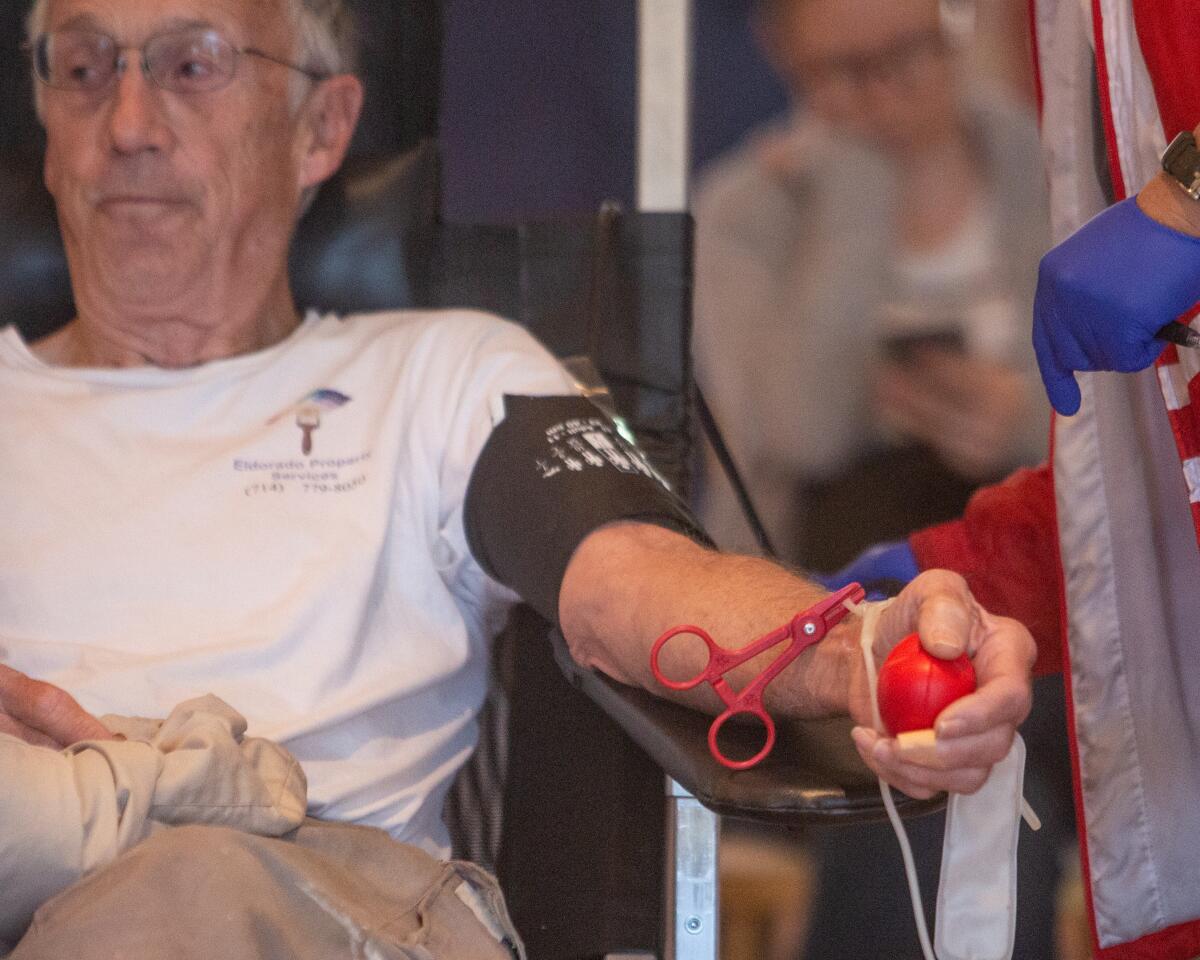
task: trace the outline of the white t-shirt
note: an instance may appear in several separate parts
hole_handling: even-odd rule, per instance
[[[265,350],[184,370],[57,368],[38,361],[12,327],[0,332],[0,497],[6,508],[0,535],[0,662],[66,688],[95,714],[165,716],[176,703],[211,691],[248,716],[250,733],[281,742],[300,760],[308,776],[311,815],[378,826],[439,856],[448,852],[440,808],[449,783],[476,743],[476,715],[486,691],[489,641],[515,597],[484,574],[469,554],[462,523],[463,500],[474,461],[503,410],[503,394],[564,394],[574,389],[558,363],[521,328],[486,315],[461,311],[308,317],[291,337]]]

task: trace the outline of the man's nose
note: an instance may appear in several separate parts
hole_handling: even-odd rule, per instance
[[[169,139],[169,131],[163,111],[161,91],[145,73],[139,60],[133,59],[117,75],[110,105],[109,127],[113,146],[120,154],[164,149]]]

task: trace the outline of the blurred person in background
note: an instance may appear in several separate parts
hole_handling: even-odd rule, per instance
[[[1032,64],[1033,56],[1029,5],[1021,0],[957,0],[957,4],[965,10],[962,30],[967,35],[962,57],[965,78],[970,82],[980,82],[999,90],[1034,111],[1037,106],[1037,92]]]
[[[1044,457],[1049,411],[1039,386],[1027,329],[1038,260],[1048,243],[1048,226],[1036,126],[1031,113],[1012,99],[963,89],[935,0],[762,0],[756,13],[759,36],[768,58],[794,95],[795,111],[786,121],[758,132],[701,179],[694,207],[698,225],[695,347],[698,377],[781,556],[816,569],[835,569],[867,545],[959,513],[974,486]],[[754,548],[728,485],[710,468],[704,485],[704,518],[719,543]]]

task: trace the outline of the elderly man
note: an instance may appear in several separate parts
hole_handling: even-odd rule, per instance
[[[67,760],[119,753],[109,730],[136,731],[95,714],[162,716],[197,694],[213,692],[244,712],[254,733],[287,748],[308,774],[308,822],[283,840],[212,826],[162,830],[107,867],[86,856],[92,873],[42,909],[13,956],[264,957],[375,955],[497,956],[506,931],[487,880],[471,874],[475,896],[435,869],[414,892],[412,878],[448,852],[439,810],[449,781],[475,744],[475,716],[485,690],[488,636],[518,595],[560,624],[576,659],[626,682],[654,688],[647,657],[652,639],[676,622],[705,622],[718,637],[750,637],[780,624],[821,597],[819,589],[759,559],[719,555],[695,543],[693,523],[627,446],[612,457],[569,455],[574,443],[620,444],[547,353],[517,327],[479,314],[414,312],[344,318],[298,313],[287,284],[287,242],[307,196],[340,165],[363,95],[349,68],[347,15],[334,0],[39,0],[30,17],[30,40],[47,138],[45,180],[57,203],[78,313],[58,334],[28,346],[11,327],[0,338],[0,489],[9,508],[0,548],[0,703],[7,781],[39,789],[38,775]],[[911,795],[978,789],[1028,709],[1032,640],[1019,624],[987,615],[952,574],[919,578],[883,617],[880,653],[915,628],[935,654],[972,653],[981,688],[940,715],[937,755],[911,758],[864,726],[854,735],[865,762]],[[776,711],[868,716],[855,625],[841,625],[772,685]],[[87,846],[95,807],[66,802],[0,824],[0,846],[20,851],[54,833],[52,816],[74,817],[58,837]],[[420,924],[443,887],[472,907],[440,941]],[[219,704],[195,707],[211,737],[239,742],[242,728]],[[206,804],[175,793],[172,823],[212,823]],[[260,755],[233,750],[220,803],[234,810],[245,782],[229,770]],[[175,714],[140,746],[189,745]],[[499,509],[518,498],[539,513],[537,524],[506,525]],[[125,807],[134,802],[114,759],[102,768]],[[698,666],[700,650],[677,650],[672,671]]]

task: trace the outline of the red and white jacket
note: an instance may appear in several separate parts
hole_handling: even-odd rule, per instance
[[[910,541],[921,568],[940,566],[961,571],[985,607],[1025,621],[1039,643],[1038,670],[1065,672],[1083,865],[1097,954],[1103,960],[1188,960],[1200,954],[1200,405],[1200,356],[1168,346],[1157,366],[1139,374],[1090,374],[1079,377],[1084,402],[1077,416],[1055,420],[1050,464],[977,493],[961,520],[917,533]],[[1064,238],[1106,205],[1104,178],[1116,200],[1133,194],[1157,172],[1160,153],[1173,135],[1200,122],[1200,4],[1195,0],[1033,0],[1042,112],[1055,238]]]

